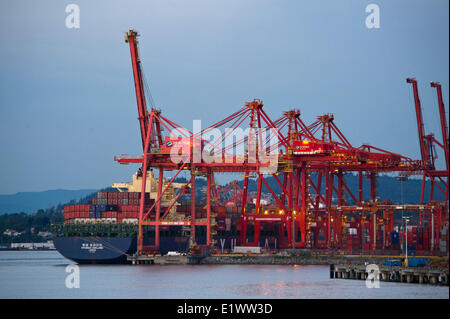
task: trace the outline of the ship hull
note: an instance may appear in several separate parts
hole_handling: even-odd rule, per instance
[[[71,237],[56,237],[52,240],[57,251],[66,258],[80,264],[124,264],[129,263],[126,256],[135,254],[137,249],[137,239],[134,237],[96,237],[98,236],[86,237],[75,236]],[[178,236],[160,236],[160,242],[159,251],[161,255],[165,255],[170,251],[176,251],[180,253],[187,253],[189,250],[189,238]],[[220,236],[221,248],[227,249],[231,248],[231,239],[238,240],[233,236]],[[154,238],[144,238],[144,246],[149,246],[154,245]],[[197,236],[197,244],[206,244],[206,236]]]
[[[120,264],[127,263],[127,256],[136,253],[136,238],[96,237],[57,237],[53,239],[55,247],[60,254],[67,258],[80,264]]]

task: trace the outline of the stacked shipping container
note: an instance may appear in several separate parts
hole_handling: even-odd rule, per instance
[[[64,207],[64,216],[65,224],[72,221],[91,222],[94,218],[96,222],[114,222],[121,223],[125,221],[130,222],[136,222],[139,216],[140,200],[140,192],[97,192],[97,198],[92,199],[92,205],[68,205]],[[155,201],[149,197],[149,193],[146,193],[146,197],[144,199],[144,208],[149,209]]]

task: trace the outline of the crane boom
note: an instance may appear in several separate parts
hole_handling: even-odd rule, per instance
[[[414,96],[416,114],[418,130],[420,150],[421,152],[422,163],[425,167],[429,168],[432,164],[430,160],[430,154],[428,153],[428,149],[426,145],[425,139],[424,128],[424,123],[423,121],[421,105],[419,97],[417,82],[415,78],[406,78],[406,82],[412,84]]]
[[[431,87],[435,87],[437,91],[438,103],[440,116],[441,126],[442,136],[444,149],[447,171],[449,168],[449,136],[445,112],[445,107],[443,101],[441,86],[441,84],[437,82],[432,82],[430,83]]]
[[[137,31],[133,30],[129,30],[125,35],[125,42],[129,43],[130,49],[134,80],[138,110],[138,118],[140,125],[141,137],[143,149],[144,150],[149,121],[148,116],[149,114],[146,105],[142,73],[138,49],[138,43],[137,38],[139,35]]]

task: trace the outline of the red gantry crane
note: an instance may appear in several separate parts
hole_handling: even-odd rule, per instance
[[[239,219],[239,236],[238,241],[240,246],[261,246],[262,242],[269,242],[260,232],[270,226],[277,235],[275,248],[306,248],[347,249],[350,253],[357,249],[372,253],[377,249],[389,250],[394,247],[390,237],[396,212],[413,210],[438,216],[432,228],[433,234],[439,233],[441,222],[448,221],[448,213],[445,204],[433,201],[423,204],[423,186],[421,205],[398,205],[391,202],[379,202],[377,195],[377,175],[386,172],[402,172],[407,174],[423,171],[424,177],[437,178],[443,182],[445,171],[435,171],[430,143],[436,143],[445,149],[448,166],[448,136],[440,86],[437,82],[431,85],[437,88],[444,140],[442,144],[436,141],[433,136],[425,135],[416,80],[408,79],[414,88],[422,160],[418,161],[369,145],[353,146],[338,127],[333,114],[320,115],[314,123],[307,125],[302,121],[299,109],[286,111],[274,122],[264,110],[262,101],[258,99],[248,102],[239,110],[195,134],[164,117],[159,110],[152,108],[149,113],[146,106],[145,81],[138,52],[137,32],[130,29],[125,38],[130,47],[143,150],[143,155],[135,158],[119,157],[114,159],[122,164],[137,163],[142,165],[143,178],[139,218],[138,255],[158,250],[160,244],[159,229],[163,226],[184,226],[189,228],[191,241],[195,244],[197,228],[202,227],[207,230],[205,246],[210,247],[214,244],[217,211],[222,211],[231,204]],[[168,207],[161,207],[161,199],[182,170],[190,173],[189,181]],[[144,204],[147,171],[151,168],[158,170],[157,200],[149,208]],[[170,220],[170,212],[176,201],[190,190],[190,214],[183,220]],[[198,177],[206,178],[206,218],[197,218],[200,208],[196,200],[196,181]],[[234,182],[227,188],[215,184],[215,173],[244,173],[243,187]],[[155,240],[153,245],[145,245],[143,240],[144,230],[148,226],[154,227]],[[248,128],[244,137],[227,144],[230,133],[236,128]],[[358,186],[354,190],[346,183],[345,174],[358,174]],[[215,129],[222,129],[220,138],[211,142],[202,138]],[[370,181],[370,198],[364,198],[363,181],[365,175]],[[256,181],[256,196],[249,193],[249,179]],[[168,172],[174,172],[171,180],[163,187],[163,177]],[[215,161],[206,160],[198,154],[219,155]],[[270,204],[262,206],[263,193],[271,195]],[[173,152],[175,145],[182,146],[186,153]],[[269,182],[268,177],[274,181],[281,192],[276,192]],[[269,130],[272,134],[262,134],[261,130]],[[268,159],[276,161],[276,170]],[[225,197],[223,191],[231,192]]]

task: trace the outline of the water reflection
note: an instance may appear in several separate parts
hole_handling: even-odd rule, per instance
[[[382,281],[380,289],[367,289],[364,281],[329,279],[329,266],[277,265],[170,265],[166,266],[150,265],[80,265],[80,289],[65,289],[65,266],[74,263],[65,259],[56,252],[0,252],[0,298],[182,298],[211,298],[220,299],[237,298],[241,299],[248,298],[365,298],[449,298],[448,287],[439,287],[428,285],[389,283]]]

